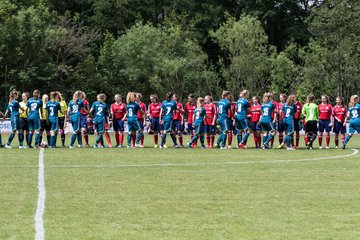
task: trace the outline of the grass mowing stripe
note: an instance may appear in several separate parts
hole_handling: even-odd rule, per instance
[[[51,168],[73,168],[92,167],[96,168],[109,167],[121,167],[125,168],[130,167],[167,167],[188,166],[192,166],[215,165],[226,165],[249,164],[253,164],[284,163],[289,163],[289,162],[293,163],[309,161],[315,161],[332,159],[345,158],[357,155],[360,151],[356,149],[351,149],[352,153],[344,155],[332,156],[328,157],[310,158],[290,160],[275,160],[253,161],[243,161],[233,162],[235,161],[227,162],[220,162],[188,163],[164,163],[144,164],[140,164],[118,165],[89,165],[50,165],[46,167]]]
[[[43,240],[45,237],[45,231],[43,221],[43,217],[45,209],[45,202],[46,192],[45,188],[44,169],[44,149],[41,149],[39,153],[39,163],[38,184],[38,196],[37,207],[35,217],[35,240]]]

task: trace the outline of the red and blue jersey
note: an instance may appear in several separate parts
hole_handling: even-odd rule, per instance
[[[126,104],[124,103],[116,104],[118,103],[113,103],[110,107],[110,109],[113,114],[113,119],[117,120],[118,119],[123,119],[124,115],[125,117],[126,111]]]
[[[158,118],[160,117],[161,105],[160,103],[150,103],[148,107],[148,111],[150,115],[151,118]]]
[[[183,110],[183,106],[182,103],[178,102],[177,103],[177,107],[175,113],[173,117],[173,120],[182,120],[182,118],[181,114]]]
[[[261,104],[256,104],[258,105],[252,105],[251,108],[251,120],[252,124],[254,122],[258,122],[260,120],[261,112],[261,106],[262,108]]]
[[[204,121],[205,125],[212,125],[213,123],[213,121],[216,115],[216,107],[214,103],[210,103],[208,104],[204,104],[204,107],[206,111],[206,115],[210,117],[208,119],[207,117]]]
[[[322,120],[330,120],[332,113],[332,106],[329,104],[320,104],[318,105],[319,115],[319,119]]]
[[[332,116],[338,121],[342,123],[346,120],[348,110],[347,109],[345,106],[341,106],[335,105],[332,109]]]
[[[193,117],[195,110],[196,106],[195,108],[195,105],[191,105],[188,103],[186,103],[184,110],[186,114],[187,112],[187,120],[188,124],[192,124],[193,122]]]

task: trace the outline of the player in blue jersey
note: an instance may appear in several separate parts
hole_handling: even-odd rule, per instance
[[[227,139],[227,135],[230,129],[230,126],[231,122],[228,116],[229,116],[229,110],[231,114],[233,117],[233,114],[231,108],[231,104],[229,100],[231,97],[231,93],[228,91],[223,91],[222,95],[222,99],[218,102],[217,107],[218,111],[218,121],[220,125],[221,130],[221,134],[217,141],[216,145],[214,146],[219,147],[222,149],[226,149],[225,144]]]
[[[100,148],[104,148],[104,144],[103,135],[105,131],[105,123],[109,123],[109,110],[108,106],[105,102],[106,98],[106,94],[99,94],[97,95],[97,99],[98,100],[93,103],[89,112],[90,114],[94,113],[94,120],[93,118],[95,128],[97,133],[97,138],[95,144],[94,143],[94,148],[98,148],[100,143],[101,144]]]
[[[4,146],[7,148],[11,148],[11,143],[15,136],[16,132],[18,132],[19,146],[19,148],[24,148],[23,145],[24,136],[23,134],[21,122],[19,116],[19,111],[21,107],[17,100],[19,95],[19,94],[16,90],[12,90],[10,94],[9,103],[9,104],[4,115],[4,121],[7,114],[10,113],[11,125],[12,131],[10,135],[6,145]]]
[[[277,148],[282,148],[286,145],[287,146],[287,150],[292,150],[296,149],[291,146],[291,145],[295,129],[294,122],[294,116],[297,110],[296,100],[296,96],[294,95],[290,95],[287,99],[285,103],[282,104],[282,108],[281,111],[283,114],[282,123],[283,131],[284,131],[286,135],[282,142]]]
[[[206,110],[204,107],[204,99],[200,97],[200,98],[197,99],[197,107],[195,110],[193,118],[193,126],[195,130],[195,135],[187,145],[190,149],[191,148],[193,147],[193,143],[197,141],[200,137],[200,141],[203,149],[205,149],[204,128],[204,122],[205,118],[211,118],[206,114]]]
[[[169,133],[173,141],[174,145],[175,148],[179,148],[179,147],[176,141],[176,136],[173,127],[173,117],[177,108],[177,104],[172,99],[174,94],[172,92],[168,92],[166,95],[166,100],[163,101],[162,104],[160,112],[160,123],[165,125],[164,126],[164,131],[162,135],[161,140],[160,148],[163,148],[166,140],[166,135]]]
[[[355,133],[356,131],[359,135],[360,131],[360,111],[359,96],[357,95],[353,95],[350,100],[348,112],[348,118],[350,118],[350,123],[348,133],[343,144],[342,148],[345,149],[347,144],[351,138]]]
[[[246,144],[248,138],[250,134],[250,123],[247,117],[247,113],[250,109],[250,105],[248,101],[249,94],[249,90],[244,90],[240,93],[240,97],[238,100],[236,104],[236,116],[235,120],[236,120],[237,135],[237,139],[239,148],[243,149],[247,149]],[[243,135],[244,132],[244,137]]]
[[[136,147],[140,147],[140,142],[139,144],[142,134],[142,129],[140,124],[138,120],[138,115],[139,111],[144,117],[145,113],[144,111],[143,111],[138,103],[136,103],[136,93],[134,92],[130,92],[127,94],[126,101],[127,102],[126,109],[126,113],[122,119],[124,122],[127,118],[128,122],[128,133],[127,142],[128,148],[135,147],[130,144],[133,137],[134,136],[136,136],[136,140],[135,145]]]
[[[35,147],[39,149],[39,140],[40,134],[39,136],[39,131],[41,127],[40,122],[40,117],[42,117],[42,111],[40,111],[43,105],[43,103],[41,99],[39,99],[40,95],[40,91],[36,89],[33,93],[33,97],[28,100],[26,104],[27,110],[29,129],[30,133],[28,137],[28,145],[31,149],[32,138],[35,132]]]
[[[87,112],[87,111],[83,102],[81,99],[82,95],[82,91],[76,91],[73,95],[73,99],[69,102],[66,117],[70,122],[72,124],[73,130],[73,131],[69,148],[74,148],[74,145],[77,138],[78,141],[78,147],[82,147],[81,123],[81,110]]]
[[[274,120],[272,117],[273,113],[275,109],[275,105],[270,100],[270,95],[269,93],[265,93],[263,97],[263,103],[261,108],[262,114],[261,116],[258,124],[261,125],[262,131],[264,132],[263,137],[263,148],[265,149],[269,149],[269,142],[273,139],[276,134],[276,130],[274,124],[276,121],[276,114],[274,114]]]
[[[55,100],[55,99],[59,97],[57,92],[51,92],[50,95],[50,100],[46,104],[47,120],[50,126],[50,148],[52,148],[56,147],[56,139],[59,129],[59,124],[58,113],[61,112],[61,108],[60,103]]]

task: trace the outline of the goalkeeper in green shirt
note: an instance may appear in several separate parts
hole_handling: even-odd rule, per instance
[[[305,104],[302,110],[302,114],[305,119],[306,125],[306,129],[305,127],[306,133],[306,138],[308,139],[307,146],[308,150],[313,148],[313,142],[315,141],[317,134],[318,129],[317,127],[317,123],[319,115],[318,106],[314,103],[315,97],[315,96],[311,94],[307,98],[307,104]]]

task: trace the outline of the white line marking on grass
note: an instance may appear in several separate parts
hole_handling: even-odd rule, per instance
[[[214,162],[192,163],[162,163],[144,164],[116,165],[105,164],[99,165],[48,165],[47,168],[81,168],[92,167],[96,168],[109,167],[119,167],[123,168],[140,167],[166,167],[189,166],[193,166],[216,165],[227,165],[250,164],[260,164],[283,163],[290,163],[288,162],[294,163],[310,161],[314,161],[327,160],[332,159],[345,158],[357,155],[360,151],[356,149],[350,149],[354,152],[344,155],[332,156],[328,157],[310,158],[301,159],[287,160],[270,160],[254,161],[222,162]]]
[[[41,240],[45,239],[45,232],[44,228],[43,217],[45,209],[45,202],[46,192],[45,188],[44,169],[44,149],[42,148],[39,153],[39,163],[38,184],[38,196],[37,207],[35,217],[35,240]]]

